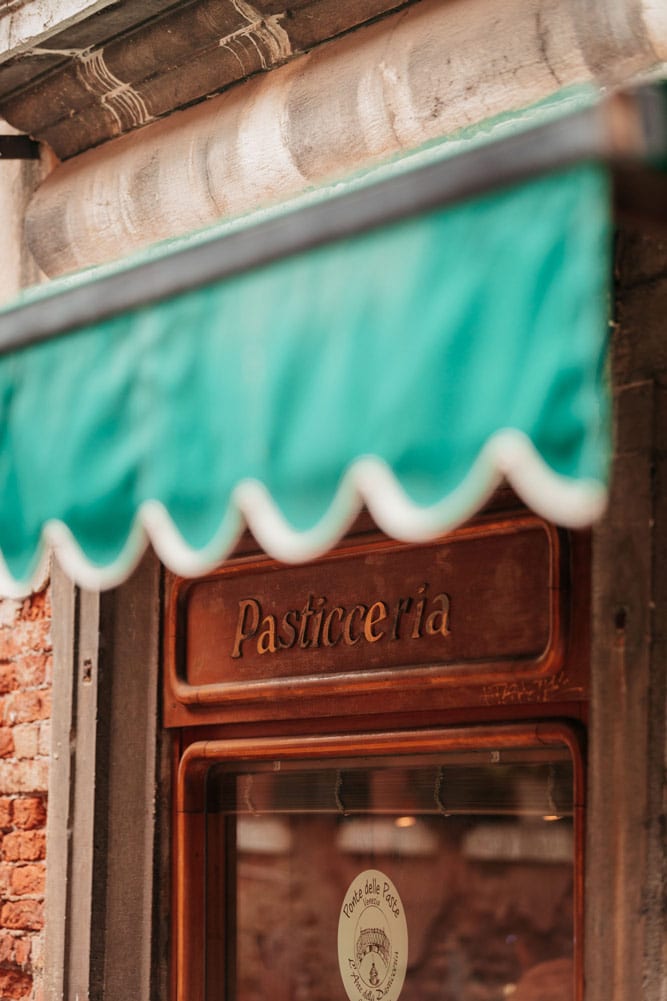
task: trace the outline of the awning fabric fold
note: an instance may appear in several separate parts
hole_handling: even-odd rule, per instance
[[[604,507],[609,446],[604,360],[607,325],[610,227],[608,178],[604,167],[586,164],[321,246],[125,313],[0,358],[0,541],[3,593],[24,593],[51,544],[66,570],[85,587],[97,589],[119,583],[136,563],[149,537],[164,564],[183,576],[202,574],[221,561],[247,523],[269,555],[297,562],[318,555],[342,535],[364,502],[382,529],[399,538],[419,541],[444,532],[476,512],[504,476],[535,511],[563,525],[584,526]]]

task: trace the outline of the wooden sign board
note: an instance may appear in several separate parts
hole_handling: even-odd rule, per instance
[[[195,581],[172,579],[168,595],[167,678],[166,716],[173,725],[209,720],[215,706],[214,718],[224,721],[234,705],[256,706],[258,718],[266,718],[268,699],[280,717],[279,702],[349,694],[363,695],[387,689],[432,691],[443,686],[482,686],[555,676],[562,666],[564,643],[563,553],[557,530],[537,518],[523,513],[499,520],[481,519],[440,541],[420,546],[402,545],[382,537],[354,539],[309,565],[285,566],[261,557],[232,561],[211,576]]]

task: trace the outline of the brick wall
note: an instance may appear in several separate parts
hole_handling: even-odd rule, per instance
[[[51,659],[51,612],[47,590],[21,602],[0,600],[0,1000],[41,1001],[42,948],[45,872],[46,811],[50,733]]]

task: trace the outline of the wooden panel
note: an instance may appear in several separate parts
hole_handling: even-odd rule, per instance
[[[540,658],[549,647],[549,538],[538,524],[519,532],[461,536],[449,544],[399,550],[368,547],[358,554],[324,560],[314,566],[240,569],[184,588],[182,620],[186,635],[185,677],[190,686],[266,679],[393,668],[415,664],[465,665],[474,670],[488,670],[486,664]]]
[[[292,568],[258,556],[230,561],[220,572],[196,581],[170,579],[168,592],[166,660],[167,672],[166,713],[168,725],[191,724],[204,709],[201,722],[227,719],[234,704],[265,707],[268,697],[280,716],[279,703],[307,697],[369,694],[383,690],[432,693],[434,689],[473,686],[487,693],[494,685],[505,702],[507,687],[532,679],[552,678],[562,669],[565,645],[566,594],[562,571],[564,552],[557,531],[534,516],[518,513],[501,518],[482,518],[441,541],[422,546],[405,546],[376,533],[349,540],[322,560]]]
[[[621,1001],[638,996],[644,1001],[664,1001],[666,996],[667,938],[665,823],[665,755],[667,731],[667,630],[667,504],[667,347],[664,334],[667,305],[667,241],[632,231],[618,233],[616,306],[612,355],[613,382],[615,387],[614,470],[608,515],[594,533],[593,558],[591,685],[591,725],[589,735],[590,801],[587,828],[586,1001]]]

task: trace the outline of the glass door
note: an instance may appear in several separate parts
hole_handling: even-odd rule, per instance
[[[385,753],[358,754],[359,737],[345,754],[345,737],[318,754],[317,740],[301,741],[304,753],[281,756],[279,747],[249,761],[221,746],[221,757],[206,767],[202,787],[203,877],[200,881],[204,1001],[412,1001],[567,1001],[577,997],[578,961],[576,945],[580,890],[579,766],[572,741],[555,738],[544,747],[524,733],[506,745],[500,728],[453,737],[446,731],[410,740],[403,733],[385,741]]]

